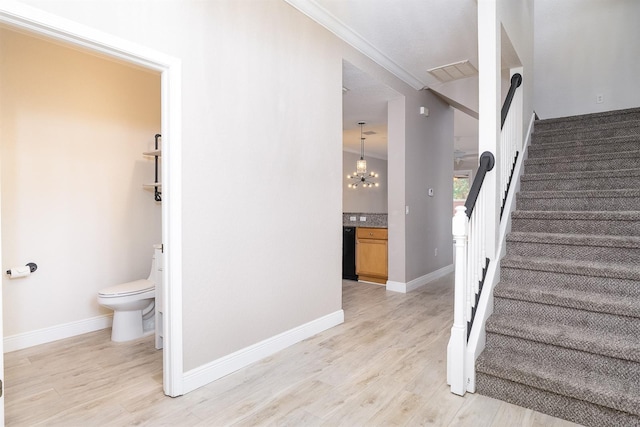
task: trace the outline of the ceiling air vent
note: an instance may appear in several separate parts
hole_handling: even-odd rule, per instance
[[[426,70],[432,75],[441,82],[443,83],[472,76],[478,74],[477,69],[467,60],[458,62]]]

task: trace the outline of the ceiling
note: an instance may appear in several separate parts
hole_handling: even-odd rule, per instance
[[[285,0],[343,39],[417,90],[429,88],[449,96],[448,87],[455,87],[453,92],[465,93],[459,89],[461,80],[446,83],[442,83],[429,73],[429,69],[465,60],[478,67],[477,40],[477,0]],[[345,150],[359,152],[360,134],[359,121],[366,121],[365,130],[376,131],[375,135],[366,136],[365,145],[366,155],[386,159],[386,106],[388,101],[401,95],[344,61],[343,70],[343,86],[349,90],[343,94],[343,125]],[[463,113],[456,111],[454,135],[457,149],[466,153],[477,152],[477,121]],[[476,112],[477,94],[467,100],[459,99],[454,100]],[[477,89],[477,75],[463,80],[473,80]]]
[[[312,3],[359,36],[411,76],[416,80],[415,88],[434,87],[441,85],[439,81],[428,73],[428,69],[468,59],[474,66],[478,65],[477,38],[477,0],[306,0],[306,3]]]
[[[363,132],[375,132],[375,134],[365,135],[365,155],[383,159],[387,159],[387,101],[403,96],[401,94],[381,83],[356,67],[343,60],[343,110],[343,147],[345,151],[360,153],[360,129],[359,122],[365,122]]]

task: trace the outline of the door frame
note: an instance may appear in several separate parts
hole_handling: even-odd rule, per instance
[[[162,205],[162,242],[164,246],[164,266],[162,278],[165,289],[163,327],[163,389],[165,394],[173,397],[183,395],[182,291],[182,143],[181,121],[182,113],[181,96],[181,60],[163,53],[77,23],[30,6],[10,1],[3,1],[0,5],[0,24],[5,26],[66,43],[106,55],[119,60],[161,73],[161,132],[163,136],[162,175],[163,200]],[[2,421],[4,413],[4,393],[0,398]],[[4,379],[3,363],[0,359],[0,379]],[[0,358],[3,358],[3,345],[0,339]]]

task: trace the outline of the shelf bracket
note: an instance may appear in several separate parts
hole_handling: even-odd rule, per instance
[[[158,183],[159,162],[159,158],[156,154],[156,156],[154,156],[155,162],[155,178],[153,182]],[[154,186],[154,197],[155,201],[160,202],[162,201],[161,193],[158,186]],[[155,150],[157,151],[159,148],[159,138],[161,138],[161,134],[156,134],[155,137]]]

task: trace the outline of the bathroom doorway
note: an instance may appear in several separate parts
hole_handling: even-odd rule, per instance
[[[180,182],[180,102],[180,89],[179,60],[139,46],[134,46],[124,41],[66,21],[57,19],[53,16],[42,14],[35,9],[19,8],[14,5],[1,5],[0,10],[0,26],[68,46],[103,57],[107,56],[115,60],[135,67],[158,76],[161,105],[161,130],[164,146],[162,161],[162,168],[165,172],[162,179],[163,201],[161,208],[161,239],[165,249],[163,280],[166,287],[165,312],[164,320],[163,379],[165,395],[176,396],[182,394],[181,299],[181,267],[179,263],[181,251],[180,218],[181,205]],[[25,194],[25,197],[48,198],[46,178],[36,194]],[[56,151],[45,145],[43,154],[34,154],[34,156],[47,155],[52,163],[59,161]],[[65,273],[71,278],[82,266],[72,262]],[[94,252],[93,256],[105,255],[105,249],[98,246],[86,249]],[[46,243],[52,245],[73,245],[68,241],[56,241]],[[98,195],[101,189],[95,182],[86,182],[87,187],[93,185]],[[47,211],[43,210],[40,214],[43,223],[48,222]],[[92,232],[92,227],[82,230],[83,225],[78,221],[77,226],[81,232]],[[71,162],[68,167],[84,167],[80,162]],[[120,215],[126,215],[126,203],[120,209]],[[0,253],[3,268],[7,266],[5,260],[4,254]],[[117,260],[112,259],[109,265],[117,269]],[[26,174],[31,172],[20,167],[19,173]],[[68,213],[73,216],[78,210],[70,209]],[[97,149],[95,155],[100,157],[101,151]],[[42,117],[43,125],[46,120],[46,113]],[[41,273],[47,266],[41,265]],[[53,199],[49,202],[53,204],[58,201]],[[12,224],[4,224],[6,229]],[[59,295],[61,299],[69,295]],[[8,238],[1,234],[0,239]]]

